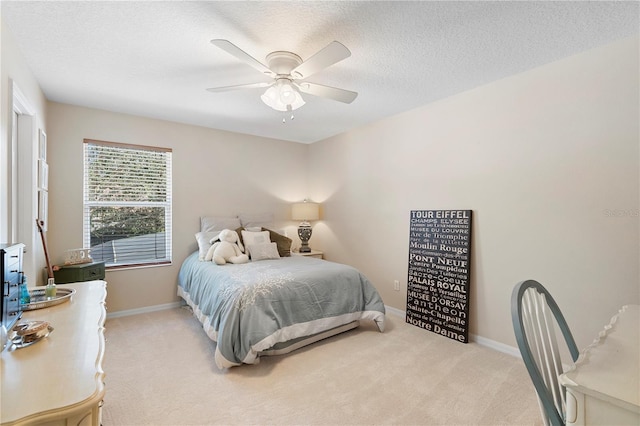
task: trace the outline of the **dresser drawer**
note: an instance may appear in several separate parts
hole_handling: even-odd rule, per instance
[[[101,280],[105,278],[105,266],[103,261],[98,263],[94,263],[91,267],[84,268],[82,273],[83,281]]]
[[[6,283],[8,283],[10,287],[18,286],[20,283],[20,278],[21,274],[18,268],[19,265],[15,265],[13,266],[8,268],[6,272],[4,278]]]
[[[10,330],[18,319],[19,319],[22,313],[20,309],[19,298],[19,287],[15,287],[15,289],[9,293],[9,296],[4,298],[4,303],[3,312],[6,312],[6,317],[7,325],[6,323],[7,330]]]
[[[19,301],[19,286],[22,281],[22,260],[24,244],[0,244],[0,276],[2,284],[2,301],[0,304],[0,316],[2,325],[6,330],[10,330],[21,316],[22,313]]]
[[[10,281],[5,281],[3,284],[3,297],[8,297],[17,292],[19,292],[19,286],[20,284],[17,279],[16,280]]]
[[[21,265],[20,258],[21,260],[22,249],[12,249],[7,251],[6,250],[4,257],[5,257],[4,262],[7,268],[11,268],[16,269]]]

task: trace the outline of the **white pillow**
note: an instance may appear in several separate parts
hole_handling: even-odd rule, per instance
[[[214,232],[199,232],[195,234],[199,249],[199,260],[203,261],[207,253],[212,244],[209,242],[214,238],[215,238],[219,235],[220,231],[216,231]]]
[[[255,261],[271,259],[279,259],[280,257],[277,248],[277,244],[274,242],[270,243],[265,243],[248,245],[247,247],[252,261]]]
[[[235,217],[208,216],[207,216],[203,216],[201,219],[201,232],[209,232],[220,231],[224,229],[228,229],[235,230],[241,226],[239,218]]]
[[[274,217],[274,213],[260,213],[256,214],[240,214],[239,219],[241,223],[241,226],[246,228],[253,227],[260,227],[271,228],[273,225]]]
[[[243,243],[246,248],[252,245],[271,243],[269,231],[252,232],[245,230],[241,231]],[[250,252],[249,254],[250,258],[251,256]]]

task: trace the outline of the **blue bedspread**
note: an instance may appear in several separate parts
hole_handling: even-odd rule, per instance
[[[294,256],[271,260],[265,260],[236,265],[232,264],[217,265],[213,262],[199,261],[196,251],[186,259],[181,268],[179,275],[178,295],[190,305],[209,337],[217,342],[215,360],[218,367],[225,368],[245,363],[252,364],[258,362],[260,353],[278,344],[311,335],[362,319],[374,320],[380,331],[384,331],[385,307],[377,291],[366,277],[353,267],[310,257]]]

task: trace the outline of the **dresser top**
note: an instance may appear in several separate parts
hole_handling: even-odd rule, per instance
[[[18,246],[24,247],[24,244],[20,243],[14,243],[10,244],[6,243],[0,243],[0,249],[3,250],[4,250],[15,247],[20,247]]]
[[[611,321],[599,334],[592,344],[584,349],[573,367],[566,373],[560,376],[560,382],[567,387],[574,388],[585,394],[591,395],[636,412],[640,412],[640,305],[626,305],[613,317]]]
[[[104,332],[106,288],[106,281],[92,281],[58,286],[77,290],[70,301],[52,307],[25,312],[21,321],[32,320],[41,320],[49,322],[54,329],[48,337],[30,346],[20,349],[13,349],[10,345],[1,353],[0,376],[1,406],[0,421],[3,425],[26,421],[37,416],[42,420],[53,418],[66,407],[97,403],[102,399],[104,392],[102,361],[104,354]]]

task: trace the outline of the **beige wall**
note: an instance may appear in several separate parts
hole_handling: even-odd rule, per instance
[[[324,220],[315,225],[312,246],[323,249],[329,259],[352,264],[363,271],[375,284],[387,305],[405,310],[408,256],[409,210],[473,209],[471,301],[470,310],[470,333],[515,347],[510,315],[510,297],[513,286],[522,279],[537,279],[549,288],[564,312],[581,348],[587,344],[622,304],[639,303],[639,99],[638,38],[623,41],[556,62],[311,145],[310,150],[310,196],[324,205]],[[400,279],[402,291],[393,291],[392,280]]]
[[[514,346],[508,303],[513,284],[528,277],[538,279],[550,288],[565,313],[581,347],[585,345],[622,303],[639,303],[639,220],[638,39],[626,40],[533,70],[308,146],[54,103],[44,104],[44,97],[3,26],[2,31],[2,80],[0,136],[4,153],[9,130],[10,104],[9,78],[14,78],[36,106],[38,125],[46,129],[49,137],[50,195],[50,248],[54,262],[61,262],[64,250],[82,246],[82,139],[87,138],[170,147],[174,153],[174,230],[172,266],[108,272],[110,313],[175,302],[176,277],[181,260],[194,249],[199,215],[273,211],[282,224],[295,228],[287,219],[289,202],[308,197],[323,203],[323,219],[315,224],[311,246],[325,251],[326,258],[354,265],[370,277],[389,306],[405,310],[408,245],[408,214],[411,209],[473,209],[474,217],[471,298],[471,333]],[[394,278],[403,284],[401,292],[391,289]]]
[[[83,138],[173,148],[173,266],[107,271],[109,312],[116,312],[176,302],[177,277],[181,261],[196,248],[194,234],[199,231],[199,218],[203,215],[236,215],[242,213],[274,212],[279,226],[295,226],[288,219],[290,202],[305,199],[307,184],[306,177],[307,145],[242,135],[187,125],[49,102],[48,113],[50,172],[50,223],[49,236],[50,250],[56,263],[62,262],[65,249],[82,247],[82,224]]]

